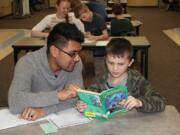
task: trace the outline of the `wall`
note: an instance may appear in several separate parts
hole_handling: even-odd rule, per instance
[[[11,1],[13,0],[0,0],[0,17],[8,15],[12,13],[12,6]]]
[[[128,6],[158,6],[158,0],[128,0]]]

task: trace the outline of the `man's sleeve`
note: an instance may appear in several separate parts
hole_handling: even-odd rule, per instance
[[[42,107],[54,105],[59,103],[59,101],[56,90],[48,92],[36,92],[36,93],[31,91],[32,75],[34,71],[32,64],[25,58],[23,56],[18,62],[15,68],[14,75],[9,91],[8,96],[8,102],[10,111],[15,114],[20,113],[24,110],[25,107]]]
[[[62,111],[66,109],[74,107],[76,102],[77,102],[77,99],[76,98],[72,98],[74,99],[70,99],[65,101],[60,101],[60,103],[58,104],[45,107],[42,108],[45,110],[45,115],[51,114],[52,113],[56,113],[60,111]]]

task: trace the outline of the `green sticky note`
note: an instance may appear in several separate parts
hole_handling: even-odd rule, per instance
[[[54,124],[50,123],[42,123],[44,124],[40,124],[40,126],[45,133],[46,134],[58,132],[58,129]]]

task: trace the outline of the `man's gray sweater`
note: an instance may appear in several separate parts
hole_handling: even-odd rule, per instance
[[[45,111],[46,115],[52,113],[74,106],[75,99],[71,99],[66,101],[60,101],[58,98],[57,92],[63,89],[65,85],[72,83],[81,86],[83,85],[82,76],[82,63],[81,61],[77,63],[73,71],[71,72],[67,72],[63,70],[61,70],[56,77],[50,68],[48,63],[46,51],[46,47],[44,47],[39,50],[31,53],[29,53],[20,59],[17,64],[15,68],[14,75],[11,86],[10,87],[8,98],[9,108],[11,112],[15,114],[20,113],[24,110],[25,107],[41,107],[45,109]]]

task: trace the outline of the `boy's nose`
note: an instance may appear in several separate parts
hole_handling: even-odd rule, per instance
[[[114,64],[113,69],[115,72],[118,68],[118,66],[116,65],[115,66]]]

